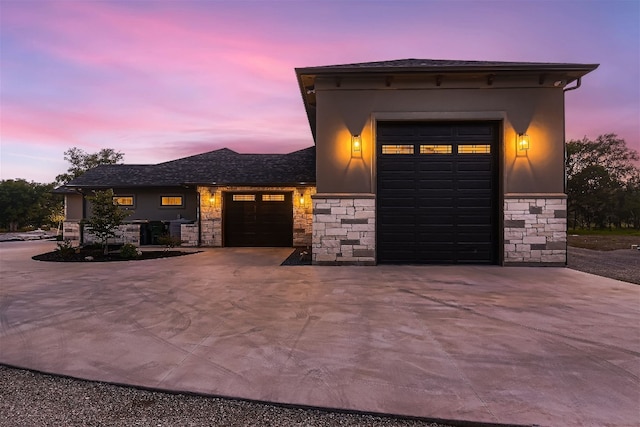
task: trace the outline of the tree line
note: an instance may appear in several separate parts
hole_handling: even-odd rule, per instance
[[[58,226],[64,219],[64,201],[62,195],[51,193],[55,188],[65,184],[81,175],[87,170],[102,164],[116,164],[123,160],[124,154],[109,148],[100,150],[95,153],[88,153],[77,147],[73,147],[64,152],[64,159],[70,164],[67,172],[57,175],[54,182],[45,184],[19,179],[0,180],[0,229],[8,231],[16,231],[37,227]]]
[[[566,145],[567,152],[566,163],[568,206],[568,227],[574,229],[579,228],[584,229],[629,228],[640,229],[640,168],[638,164],[639,156],[638,152],[627,147],[625,140],[612,133],[598,136],[594,141],[587,138],[568,141]]]
[[[612,133],[598,136],[595,140],[584,138],[580,140],[571,140],[566,143],[566,168],[568,203],[568,228],[629,228],[640,229],[640,172],[638,152],[627,147],[625,140]],[[0,180],[0,229],[15,231],[29,227],[38,227],[48,225],[56,225],[64,219],[63,196],[52,194],[53,189],[76,178],[89,169],[102,164],[117,164],[123,160],[124,154],[109,148],[100,150],[96,153],[87,153],[75,147],[64,152],[64,159],[70,164],[67,172],[58,175],[53,183],[44,184],[18,179]]]

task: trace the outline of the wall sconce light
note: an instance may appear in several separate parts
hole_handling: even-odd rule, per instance
[[[523,133],[524,134],[518,134],[517,137],[517,151],[520,153],[525,153],[529,150],[530,146],[530,140],[528,135]]]
[[[304,193],[302,192],[300,192],[299,198],[299,202],[300,206],[304,206],[305,204],[305,200]]]
[[[215,194],[211,194],[209,198],[209,201],[212,206],[215,202]]]
[[[351,139],[351,153],[352,157],[362,157],[362,139],[360,135],[353,135]]]

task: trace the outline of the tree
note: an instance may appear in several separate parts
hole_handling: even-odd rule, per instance
[[[598,136],[594,141],[585,137],[581,140],[572,140],[567,142],[567,184],[569,219],[570,226],[574,227],[590,228],[594,225],[601,228],[623,225],[637,227],[637,201],[634,197],[638,191],[636,182],[640,171],[635,163],[639,158],[638,152],[627,147],[625,140],[612,133]]]
[[[50,215],[51,211],[57,209],[61,209],[62,201],[60,197],[52,194],[53,184],[42,184],[33,182],[29,182],[23,179],[0,180],[0,227],[8,229],[10,231],[16,231],[21,228],[28,226],[38,227],[47,224],[51,224]]]
[[[78,177],[88,170],[102,164],[117,164],[123,160],[124,154],[113,149],[109,148],[102,148],[99,152],[90,154],[79,148],[74,147],[64,152],[64,159],[71,164],[66,173],[56,176],[55,181],[58,185],[63,185]]]
[[[92,204],[92,215],[85,223],[91,227],[91,233],[95,235],[102,243],[105,255],[108,253],[108,238],[115,237],[117,228],[123,223],[124,219],[132,213],[122,208],[113,201],[114,193],[112,189],[102,191],[96,191],[93,196],[86,197]]]

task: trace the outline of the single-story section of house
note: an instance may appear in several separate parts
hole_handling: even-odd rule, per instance
[[[92,213],[91,202],[85,197],[98,190],[113,189],[115,203],[132,212],[120,229],[117,241],[142,245],[159,244],[161,236],[169,235],[179,238],[186,246],[311,246],[311,197],[315,192],[315,146],[287,154],[240,154],[226,148],[154,165],[102,165],[92,169],[62,187],[65,200],[64,238],[80,243],[89,243],[96,238],[82,226],[82,220],[90,217]]]
[[[405,59],[393,61],[301,68],[295,70],[315,146],[289,155],[247,155],[221,150],[158,165],[144,166],[121,165],[95,168],[66,186],[81,192],[92,188],[111,188],[137,211],[132,221],[149,221],[151,209],[162,220],[190,220],[182,226],[191,244],[211,246],[311,244],[313,264],[324,265],[399,263],[430,264],[566,265],[567,250],[564,128],[564,92],[580,87],[582,77],[597,68],[598,64],[539,63]],[[260,239],[251,230],[259,215],[246,215],[241,199],[255,204],[256,213],[272,197],[283,200],[292,219],[290,240],[266,234]],[[67,197],[67,225],[86,217],[90,209],[80,195]],[[278,161],[293,169],[280,175],[270,162]],[[259,171],[269,163],[269,179],[261,179]],[[218,161],[227,155],[234,163]],[[251,170],[258,164],[258,177]]]

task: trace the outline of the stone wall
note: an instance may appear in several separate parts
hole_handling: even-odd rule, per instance
[[[530,265],[566,265],[567,257],[567,205],[566,194],[558,195],[506,195],[504,199],[504,265],[511,265],[523,264]]]
[[[202,186],[197,189],[200,196],[200,245],[208,247],[222,247],[222,192],[220,187],[206,187]]]
[[[194,247],[198,246],[199,230],[197,224],[181,224],[181,246]]]
[[[63,240],[69,240],[73,246],[80,246],[81,242],[81,226],[79,221],[63,221]]]
[[[315,187],[249,187],[233,186],[217,187],[199,186],[198,190],[200,197],[200,221],[201,225],[200,236],[200,242],[201,246],[221,247],[223,243],[222,216],[223,192],[254,191],[292,192],[293,196],[293,246],[311,246],[312,240],[312,208],[311,197],[316,191]]]
[[[313,264],[322,265],[375,265],[375,196],[371,194],[316,194],[313,198],[313,237],[312,260]]]
[[[116,236],[108,239],[108,244],[123,244],[130,243],[140,247],[140,225],[133,223],[131,224],[124,224],[118,227],[115,233]],[[96,236],[91,231],[90,227],[85,225],[83,235],[83,244],[100,243]]]

